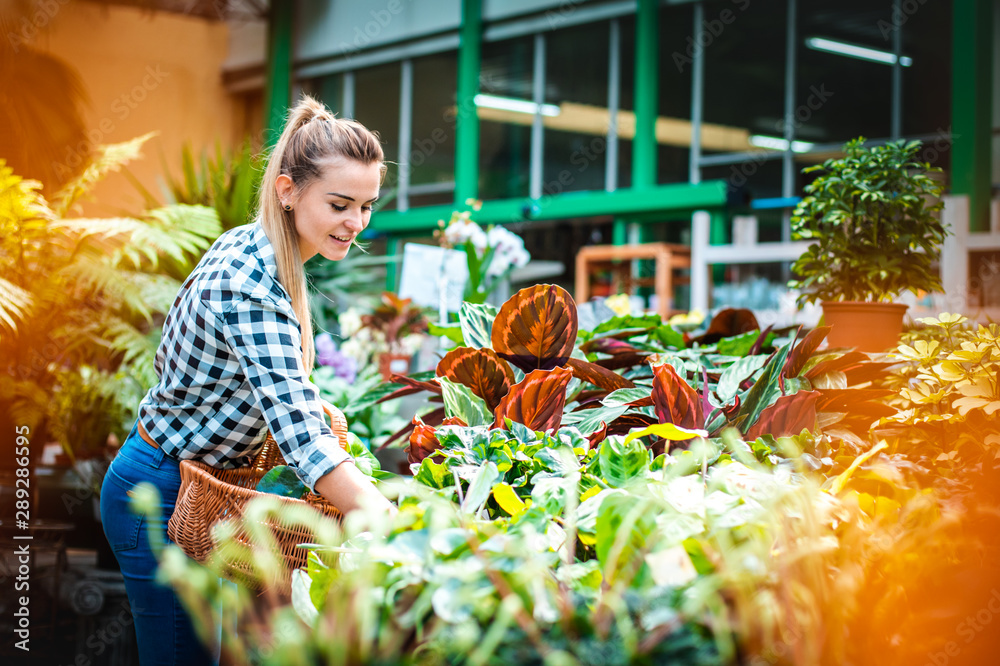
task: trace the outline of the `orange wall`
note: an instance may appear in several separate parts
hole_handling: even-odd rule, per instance
[[[113,143],[127,140],[154,130],[160,133],[144,145],[143,157],[128,168],[148,190],[162,202],[163,157],[172,175],[178,178],[182,145],[190,142],[197,153],[204,147],[213,147],[218,139],[225,148],[238,140],[234,119],[239,101],[224,90],[220,70],[228,49],[228,28],[226,24],[182,15],[76,1],[63,4],[44,30],[39,32],[33,45],[66,61],[79,72],[90,99],[84,110],[91,139],[97,143]],[[144,206],[136,188],[121,174],[111,174],[94,191],[93,202],[84,204],[85,215],[110,215],[140,212]]]

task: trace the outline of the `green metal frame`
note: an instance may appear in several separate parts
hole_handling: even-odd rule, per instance
[[[993,16],[992,0],[953,0],[952,101],[952,156],[951,171],[952,189],[955,194],[964,194],[969,196],[970,231],[988,231],[990,227],[992,124],[992,92]]]
[[[264,105],[266,126],[265,141],[268,147],[273,146],[280,136],[291,95],[294,2],[279,0],[271,3],[270,14],[268,25],[268,50]]]
[[[536,199],[511,199],[487,201],[474,216],[479,224],[496,224],[606,215],[626,216],[631,221],[644,221],[650,214],[685,211],[722,209],[726,204],[726,181],[714,180],[693,185],[684,183],[655,186],[641,191],[623,189],[612,192],[592,191],[565,193],[555,197]],[[380,212],[372,217],[370,229],[376,232],[391,234],[419,233],[438,228],[438,221],[449,220],[455,206],[443,205],[411,209],[405,212],[391,211]],[[468,209],[462,204],[459,209]]]
[[[475,199],[478,195],[479,167],[479,121],[474,99],[478,92],[481,64],[482,0],[462,0],[462,17],[458,58],[455,181],[455,203],[460,205],[470,198]]]

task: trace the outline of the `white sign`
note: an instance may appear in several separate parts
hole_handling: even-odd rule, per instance
[[[466,252],[458,250],[446,249],[435,246],[412,243],[404,244],[399,296],[403,298],[410,298],[416,304],[426,307],[440,308],[441,302],[441,289],[443,283],[446,296],[445,306],[448,311],[456,312],[461,308],[465,285],[468,279],[468,270]]]

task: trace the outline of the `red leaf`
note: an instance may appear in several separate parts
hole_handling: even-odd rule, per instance
[[[426,381],[422,381],[416,380],[404,375],[396,374],[392,374],[389,379],[393,383],[400,383],[418,389],[426,390],[439,395],[443,392],[436,380]]]
[[[645,414],[630,413],[626,413],[613,420],[608,426],[608,435],[625,435],[635,428],[644,428],[657,423],[656,418]]]
[[[608,424],[602,421],[601,426],[598,430],[590,434],[587,438],[589,443],[589,447],[592,449],[601,444],[607,437]]]
[[[566,399],[566,388],[572,376],[572,371],[567,368],[558,367],[551,370],[536,370],[529,372],[521,382],[513,386],[494,411],[495,417],[493,428],[504,428],[504,419],[509,418],[513,421],[520,423],[535,431],[545,431],[559,429]]]
[[[555,285],[538,285],[520,290],[502,306],[494,322],[491,335],[492,347],[499,355],[527,373],[537,369],[550,369],[565,364],[571,354],[576,340],[578,328],[577,310],[575,302],[567,291]]]
[[[409,464],[419,463],[425,458],[433,454],[442,447],[435,434],[436,430],[433,426],[424,423],[418,416],[414,416],[411,425],[413,425],[413,430],[409,438],[410,445],[406,451]]]
[[[651,354],[647,352],[641,353],[628,353],[618,354],[607,358],[595,360],[595,364],[599,365],[610,370],[618,370],[624,368],[628,368],[644,364]]]
[[[671,423],[684,428],[695,429],[704,427],[704,415],[701,397],[669,364],[653,365],[654,375],[652,395],[656,414],[660,423]]]
[[[466,347],[461,347],[447,353],[437,365],[436,374],[466,386],[476,395],[485,401],[492,412],[516,380],[508,364],[504,361],[491,349],[481,349]]]
[[[577,378],[611,392],[623,388],[634,388],[634,382],[618,374],[599,365],[571,357],[566,364]]]
[[[586,353],[601,353],[615,355],[626,353],[633,353],[639,351],[636,347],[624,341],[609,337],[604,337],[591,340],[581,346],[581,350]]]
[[[777,437],[798,435],[803,429],[815,430],[816,426],[817,402],[820,396],[819,391],[799,391],[794,394],[779,397],[776,402],[763,410],[757,421],[748,431],[746,436],[750,439],[755,439],[765,434],[770,434]]]
[[[825,339],[829,333],[832,327],[817,327],[811,331],[803,338],[801,342],[792,349],[786,363],[785,376],[794,378],[798,376],[802,371],[806,363]]]

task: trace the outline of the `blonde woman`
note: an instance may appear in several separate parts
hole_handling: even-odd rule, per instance
[[[254,222],[225,233],[215,242],[182,286],[166,319],[155,362],[159,382],[140,403],[136,423],[106,475],[101,494],[101,512],[105,533],[122,569],[133,614],[142,665],[214,663],[215,658],[197,640],[188,617],[171,589],[155,582],[156,564],[142,518],[130,512],[128,491],[139,482],[151,482],[160,490],[164,523],[173,512],[180,483],[179,461],[189,459],[224,468],[246,465],[262,445],[268,429],[273,435],[285,459],[306,485],[346,513],[366,503],[392,510],[391,505],[353,464],[326,423],[318,391],[309,378],[315,355],[303,263],[317,253],[334,262],[343,258],[369,221],[386,168],[378,137],[357,122],[334,118],[323,105],[306,96],[291,110],[281,136],[271,154],[261,184],[259,209]]]

